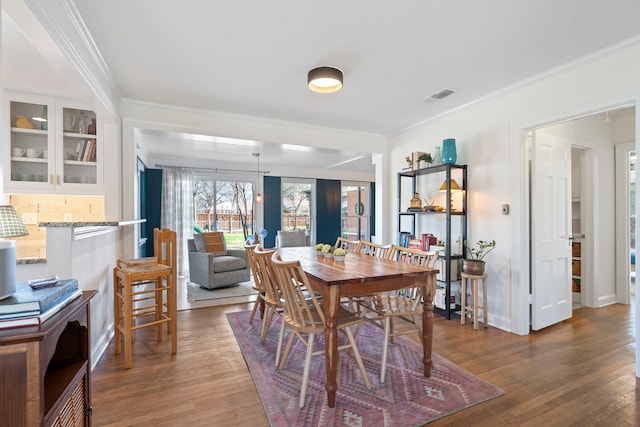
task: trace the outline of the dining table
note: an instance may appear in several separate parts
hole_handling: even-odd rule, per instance
[[[339,361],[338,355],[337,314],[342,297],[354,297],[372,295],[379,292],[390,291],[417,286],[423,286],[422,340],[423,351],[424,377],[430,377],[432,364],[433,309],[433,297],[435,293],[437,269],[416,266],[356,253],[347,253],[344,262],[317,255],[314,247],[287,247],[277,249],[284,261],[299,261],[308,278],[312,290],[322,295],[322,304],[326,320],[325,333],[326,385],[328,406],[334,408],[337,388],[337,368]]]

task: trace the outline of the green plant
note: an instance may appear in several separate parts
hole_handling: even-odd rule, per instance
[[[464,243],[468,250],[468,259],[479,260],[477,261],[482,261],[485,256],[490,252],[495,249],[496,244],[495,240],[489,241],[479,240],[474,247],[470,247],[466,245],[466,240]]]
[[[335,249],[335,247],[328,244],[325,244],[322,248],[322,252],[327,253],[334,253]]]
[[[417,160],[419,161],[423,161],[430,164],[433,162],[433,159],[430,153],[422,153],[418,158]]]
[[[318,251],[322,251],[323,248],[325,244],[323,243],[318,243],[317,245],[316,243],[315,249]]]
[[[334,256],[344,256],[346,255],[346,251],[345,250],[341,248],[338,248],[334,250]]]

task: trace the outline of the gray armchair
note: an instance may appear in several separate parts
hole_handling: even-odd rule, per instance
[[[224,237],[221,232],[206,233],[195,234],[193,239],[188,239],[188,252],[190,276],[190,281],[206,289],[214,289],[229,286],[250,280],[250,270],[245,249],[227,249]],[[216,241],[215,245],[211,243],[212,239]]]

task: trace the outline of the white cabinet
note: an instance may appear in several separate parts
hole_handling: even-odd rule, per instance
[[[4,158],[9,160],[5,163],[5,191],[10,192],[31,193],[48,192],[71,194],[93,194],[100,193],[102,189],[102,145],[100,139],[100,124],[95,112],[69,101],[26,94],[7,93],[6,99],[4,123],[8,123],[4,148]]]

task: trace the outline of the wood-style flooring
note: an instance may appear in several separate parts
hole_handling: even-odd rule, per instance
[[[528,336],[518,336],[493,328],[474,330],[472,326],[436,316],[434,331],[434,351],[505,391],[505,395],[435,421],[430,426],[625,426],[637,426],[640,422],[640,385],[635,376],[635,344],[632,305],[613,305],[599,309],[582,308],[575,310],[573,318]],[[153,327],[135,332],[134,365],[130,371],[123,368],[123,355],[113,356],[113,341],[93,372],[92,382],[93,426],[150,426],[159,427],[236,426],[259,427],[269,425],[252,379],[224,313],[251,308],[248,303],[179,311],[178,354],[171,356],[169,339],[157,344]]]

